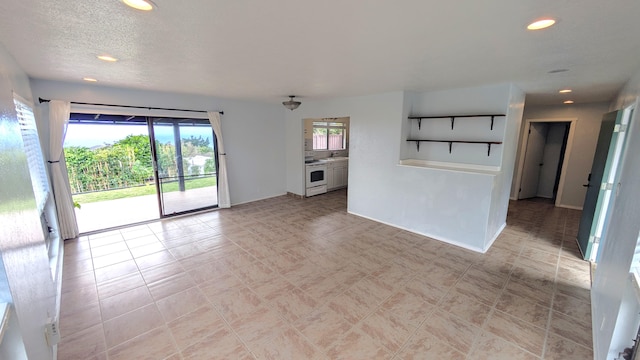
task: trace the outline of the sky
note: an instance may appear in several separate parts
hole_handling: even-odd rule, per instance
[[[107,125],[93,124],[77,124],[73,123],[68,125],[64,146],[65,148],[74,146],[79,147],[90,147],[107,144],[111,144],[130,135],[148,135],[148,129],[146,124],[136,125],[115,125],[111,124]],[[204,127],[184,126],[180,128],[181,132],[181,138],[193,136],[207,138],[211,141],[212,137],[212,131],[210,127]],[[154,126],[156,139],[163,143],[173,140],[173,130],[172,126],[158,126]]]

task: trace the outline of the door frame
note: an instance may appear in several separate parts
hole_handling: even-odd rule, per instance
[[[520,183],[515,185],[519,188],[515,197],[519,200],[537,197],[539,184],[540,180],[541,166],[544,159],[544,152],[548,135],[548,131],[549,125],[545,123],[535,122],[528,122],[529,130],[525,130],[527,134],[527,145],[524,150],[522,173]],[[536,172],[535,185],[535,191],[531,192],[534,182],[530,178],[532,170]],[[539,123],[543,126],[540,128],[536,127]],[[535,142],[532,136],[532,134],[536,135]],[[525,196],[522,195],[523,188],[525,191]]]
[[[208,122],[208,119],[203,119],[199,117],[190,117],[186,118],[171,116],[146,116],[151,150],[156,191],[158,203],[159,218],[164,219],[185,214],[218,208],[218,203],[204,207],[167,213],[165,195],[162,189],[162,183],[159,171],[161,166],[158,162],[158,152],[156,138],[156,120],[161,119],[167,120],[162,124],[171,124],[173,131],[176,161],[179,185],[180,191],[185,192],[185,179],[182,158],[180,124],[188,120],[200,120],[206,123],[203,127],[207,128],[211,131],[213,151],[216,171],[215,175],[216,185],[216,191],[218,184],[218,168],[219,160],[217,148],[217,136]]]
[[[629,129],[637,108],[635,103],[624,108],[616,110],[620,112],[620,125],[617,118],[614,127],[614,134],[617,133],[616,142],[612,149],[610,145],[607,160],[609,160],[611,149],[614,153],[613,163],[605,162],[604,174],[609,174],[609,177],[601,180],[600,188],[596,204],[596,209],[589,236],[589,244],[591,244],[591,248],[588,260],[597,263],[599,259],[599,252],[600,248],[606,241],[607,228],[611,221],[611,210],[615,205],[616,195],[618,191],[618,182],[622,163],[624,159],[629,133]],[[606,184],[610,184],[613,188],[602,188]]]
[[[515,184],[519,184],[516,186],[515,201],[518,197],[517,190],[522,179],[526,149],[528,143],[529,135],[528,130],[532,122],[542,122],[546,123],[557,122],[566,122],[570,123],[569,128],[569,133],[567,139],[567,144],[565,150],[564,155],[555,203],[555,207],[560,207],[562,198],[564,185],[566,176],[565,175],[568,165],[573,144],[573,140],[578,119],[576,118],[543,118],[539,119],[526,119],[523,128],[522,140],[520,144],[520,153],[518,159],[518,167],[516,173]]]
[[[152,118],[165,118],[178,119],[182,118],[191,119],[208,120],[208,115],[204,113],[180,110],[141,108],[132,107],[94,104],[77,104],[72,103],[70,113],[94,114],[136,116],[147,117],[147,127],[152,153],[155,154],[155,135],[149,124],[153,123]],[[218,207],[218,204],[209,207],[186,211],[174,214],[167,215],[163,215],[163,208],[160,191],[158,189],[157,164],[155,159],[155,155],[153,155],[154,181],[156,184],[156,190],[158,205],[158,210],[159,218],[150,220],[153,221],[195,212],[210,210]],[[219,162],[217,148],[217,135],[213,131],[213,144],[215,152],[216,176],[216,185],[218,181],[217,176],[219,172],[218,166]]]

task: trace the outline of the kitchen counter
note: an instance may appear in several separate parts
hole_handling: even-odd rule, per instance
[[[318,159],[319,162],[329,162],[344,161],[348,161],[349,158],[347,157],[328,157],[330,158]]]

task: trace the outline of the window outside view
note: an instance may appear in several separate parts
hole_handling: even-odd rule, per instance
[[[313,121],[313,150],[342,150],[346,148],[346,124],[339,122],[323,122]]]
[[[86,232],[159,218],[158,198],[160,198],[162,213],[166,215],[217,205],[216,168],[213,135],[211,127],[205,124],[185,123],[166,121],[154,123],[155,148],[157,159],[160,196],[157,191],[153,165],[153,155],[146,120],[124,124],[109,122],[102,124],[94,122],[71,122],[68,126],[64,149],[69,179],[80,230]]]

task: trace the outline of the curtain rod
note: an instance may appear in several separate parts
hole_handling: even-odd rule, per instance
[[[111,107],[134,108],[139,109],[160,110],[175,111],[192,112],[205,113],[208,111],[200,110],[181,109],[169,108],[152,107],[138,106],[124,105],[102,104],[96,103],[74,102],[69,102],[72,104],[82,105],[105,106]],[[40,103],[46,102],[50,102],[50,100],[39,97],[38,99]],[[219,111],[220,115],[224,115],[224,111]]]

